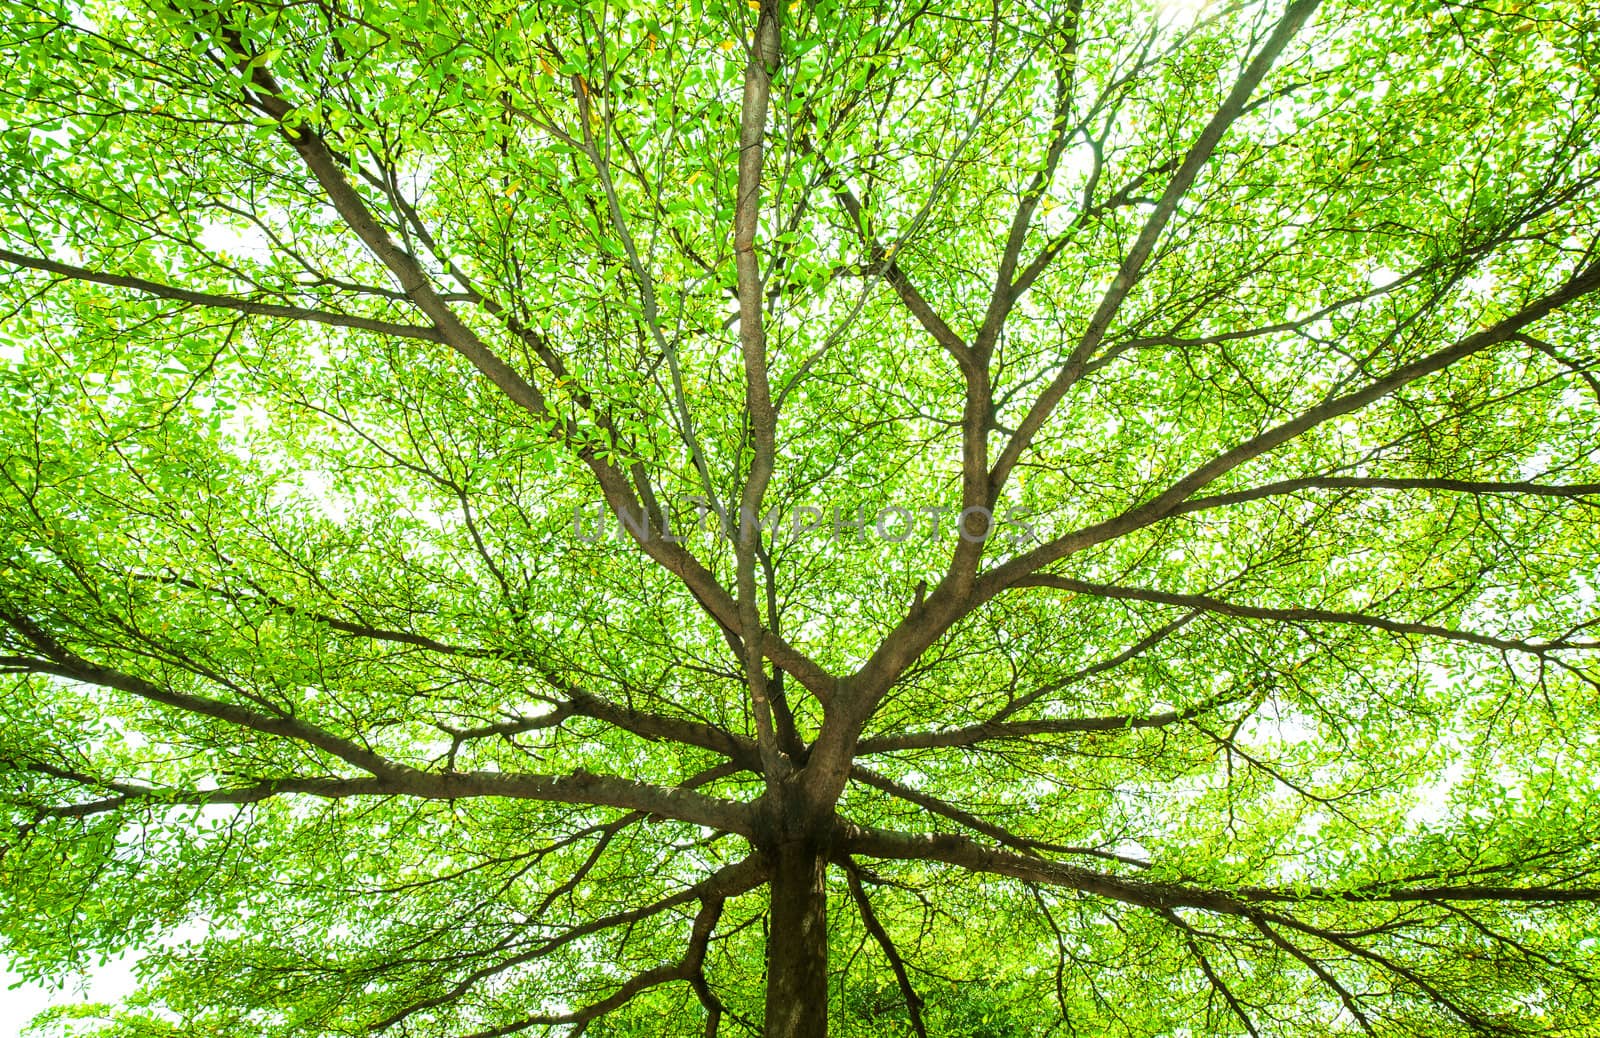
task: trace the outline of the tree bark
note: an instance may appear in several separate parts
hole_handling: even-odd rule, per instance
[[[827,856],[821,849],[807,841],[780,845],[770,856],[770,925],[767,938],[767,981],[764,1036],[768,1038],[826,1038],[828,1019],[828,944],[825,879]]]

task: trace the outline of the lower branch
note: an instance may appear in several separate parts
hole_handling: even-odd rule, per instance
[[[943,862],[974,872],[1008,876],[1026,881],[1070,888],[1089,894],[1159,911],[1183,907],[1194,908],[1228,916],[1252,918],[1260,914],[1264,904],[1390,903],[1476,901],[1524,903],[1600,903],[1600,887],[1519,887],[1493,886],[1373,887],[1348,891],[1251,887],[1226,890],[1122,877],[1048,859],[990,847],[956,834],[907,834],[840,820],[836,825],[835,844],[843,853],[876,858]]]
[[[1327,987],[1337,996],[1340,1002],[1368,1035],[1376,1035],[1370,1020],[1360,1006],[1355,997],[1322,963],[1273,929],[1261,917],[1252,917],[1251,921],[1273,944],[1302,963]]]
[[[428,772],[397,764],[360,743],[288,714],[275,714],[229,702],[164,688],[140,677],[89,663],[62,647],[22,618],[0,613],[0,618],[35,642],[50,658],[0,657],[0,670],[50,675],[126,692],[145,700],[321,750],[372,775],[371,780],[324,780],[331,784],[297,789],[264,789],[259,785],[215,793],[179,793],[179,797],[204,797],[203,802],[225,803],[228,794],[259,799],[281,792],[307,792],[325,795],[400,795],[443,800],[487,796],[633,809],[748,836],[752,831],[748,806],[678,788],[668,788],[611,775],[598,775],[579,769],[565,775],[495,772]]]
[[[878,943],[895,975],[905,1001],[913,1029],[919,1038],[929,1038],[921,1013],[923,1001],[914,989],[904,962],[875,912],[861,882],[859,871],[847,858],[844,869],[851,894],[861,915],[864,925]]]
[[[1159,913],[1164,920],[1184,934],[1185,944],[1194,956],[1211,987],[1222,996],[1232,1013],[1238,1018],[1252,1038],[1260,1038],[1260,1032],[1239,999],[1220,977],[1202,948],[1195,930],[1173,911],[1166,910]]]
[[[372,1026],[374,1034],[401,1023],[417,1013],[453,1003],[485,980],[544,957],[580,939],[618,927],[630,926],[692,901],[701,901],[686,955],[676,964],[657,967],[635,976],[609,997],[582,1009],[566,1014],[529,1016],[513,1024],[477,1035],[471,1038],[493,1038],[543,1024],[581,1023],[618,1007],[643,990],[673,980],[690,980],[701,973],[706,945],[726,900],[754,889],[766,880],[766,870],[758,858],[752,857],[724,867],[694,885],[645,906],[595,919],[566,931],[523,952],[489,966],[474,970],[442,993],[411,1004]]]
[[[541,1025],[584,1024],[622,1006],[644,991],[677,980],[694,981],[700,974],[710,936],[721,914],[724,898],[707,896],[694,920],[688,947],[677,963],[661,965],[635,975],[610,995],[585,1007],[565,1013],[533,1014],[503,1026],[475,1033],[468,1038],[498,1038]]]
[[[1127,878],[984,846],[961,836],[943,834],[915,835],[887,831],[840,821],[836,833],[836,846],[843,854],[895,859],[944,862],[970,871],[1014,877],[1029,883],[1049,884],[1151,910],[1193,937],[1193,931],[1174,911],[1186,907],[1246,921],[1281,950],[1298,960],[1336,996],[1353,1019],[1369,1033],[1376,1033],[1359,997],[1330,970],[1327,964],[1284,934],[1288,929],[1336,950],[1342,956],[1377,969],[1478,1033],[1511,1035],[1522,1031],[1498,1023],[1463,1000],[1459,994],[1417,968],[1355,940],[1356,936],[1391,932],[1396,928],[1389,924],[1354,932],[1316,925],[1286,913],[1279,905],[1325,906],[1370,904],[1429,903],[1446,910],[1451,902],[1487,901],[1505,903],[1543,904],[1600,902],[1600,887],[1372,886],[1345,891],[1243,887],[1229,890]],[[1200,955],[1203,970],[1242,1020],[1243,1007]]]

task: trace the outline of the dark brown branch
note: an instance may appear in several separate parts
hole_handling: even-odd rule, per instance
[[[1371,902],[1404,903],[1488,902],[1540,904],[1583,903],[1600,901],[1600,887],[1516,887],[1485,885],[1410,887],[1375,885],[1346,892],[1310,888],[1302,892],[1268,888],[1247,887],[1237,890],[1238,895],[1253,902],[1303,903],[1310,902]]]
[[[1252,59],[1186,155],[1107,290],[1071,356],[1025,416],[983,481],[983,504],[995,502],[1012,468],[1097,350],[1125,300],[1134,287],[1164,228],[1231,124],[1245,111],[1249,97],[1318,5],[1319,0],[1296,0],[1287,10],[1260,51]],[[949,573],[926,602],[926,609],[913,612],[889,634],[855,676],[853,712],[864,720],[890,688],[895,678],[953,623],[1021,577],[1070,552],[1118,536],[1153,521],[1205,484],[1246,459],[1242,458],[1192,486],[1185,486],[1172,500],[1159,499],[1147,507],[1162,511],[1145,519],[1136,508],[1118,518],[1050,542],[1005,563],[977,580],[964,564],[976,562],[980,545],[963,542],[953,555]],[[972,357],[963,360],[969,395],[964,415],[963,498],[965,503],[974,489],[972,464],[986,453],[987,432],[975,438],[973,422],[985,404],[973,391]],[[1076,538],[1099,537],[1080,546]]]
[[[1320,609],[1259,607],[1243,605],[1205,595],[1172,593],[1150,589],[1116,585],[1105,585],[1049,574],[1036,574],[1015,582],[1015,587],[1044,587],[1098,597],[1184,607],[1221,615],[1294,624],[1320,623],[1362,626],[1398,634],[1425,636],[1510,651],[1541,655],[1557,650],[1597,648],[1600,642],[1575,642],[1559,640],[1535,642],[1487,635],[1430,624],[1393,620],[1361,613]]]
[[[102,272],[39,257],[31,257],[0,248],[0,262],[53,274],[73,280],[132,290],[147,295],[202,307],[227,310],[251,315],[314,323],[373,332],[394,337],[441,343],[445,340],[436,328],[402,324],[324,310],[271,303],[219,294],[196,291],[136,277]]]
[[[781,56],[781,9],[776,0],[760,0],[754,43],[747,54],[742,98],[733,235],[739,311],[739,340],[745,380],[745,412],[752,451],[748,470],[744,477],[735,532],[738,626],[745,650],[744,667],[762,769],[769,782],[779,781],[793,765],[778,747],[769,695],[763,643],[767,634],[761,621],[756,572],[760,528],[757,519],[775,467],[777,415],[772,398],[768,366],[763,287],[755,237],[760,218],[764,149],[772,76]]]
[[[343,795],[399,795],[442,800],[487,796],[634,809],[743,835],[751,832],[748,808],[741,804],[615,776],[593,774],[580,769],[566,775],[494,772],[430,773],[399,765],[354,742],[290,715],[275,715],[230,703],[171,690],[135,676],[88,663],[57,647],[58,661],[19,657],[0,657],[0,667],[53,676],[119,690],[159,704],[306,745],[328,753],[371,774],[376,781]],[[15,618],[0,615],[15,626]]]
[[[916,992],[904,962],[887,931],[880,921],[862,884],[859,870],[846,858],[844,869],[851,894],[857,906],[864,924],[883,952],[896,978],[906,1005],[912,1027],[918,1038],[929,1038],[922,1016],[923,999]]]
[[[1238,696],[1214,699],[1180,711],[1170,711],[1149,715],[1114,715],[1086,718],[1047,718],[1028,721],[992,722],[941,731],[903,733],[862,740],[857,747],[858,755],[864,755],[902,750],[968,746],[991,740],[1014,740],[1038,735],[1114,731],[1165,727],[1192,719],[1232,702],[1237,702]]]
[[[988,847],[960,835],[900,833],[841,820],[836,827],[836,841],[841,853],[887,859],[937,861],[977,872],[1008,876],[1030,882],[1060,886],[1150,909],[1193,908],[1228,916],[1247,917],[1261,912],[1261,904],[1386,903],[1489,901],[1540,904],[1600,902],[1600,888],[1568,887],[1525,888],[1474,886],[1417,888],[1389,887],[1344,892],[1253,887],[1226,890],[1116,876],[1081,867]]]
[[[702,963],[702,968],[687,978],[693,991],[707,1013],[707,1022],[702,1033],[704,1038],[716,1038],[719,1031],[721,1019],[726,1011],[726,1007],[710,987]]]
[[[979,601],[1019,582],[1049,563],[1163,520],[1199,490],[1234,469],[1281,446],[1325,422],[1356,411],[1392,394],[1413,382],[1493,346],[1514,340],[1523,329],[1600,289],[1600,260],[1577,272],[1563,285],[1495,324],[1401,367],[1353,392],[1329,399],[1212,458],[1169,486],[1164,492],[1115,516],[1054,539],[989,571],[979,580]]]
[[[80,818],[121,810],[135,804],[145,804],[155,807],[170,805],[202,806],[217,805],[249,805],[282,795],[301,794],[319,798],[336,799],[359,796],[386,795],[384,781],[377,778],[311,778],[289,777],[262,780],[248,785],[224,789],[191,791],[165,789],[133,783],[99,780],[36,762],[14,762],[13,767],[114,792],[118,795],[91,802],[53,806],[21,803],[40,817]]]
[[[1177,913],[1170,910],[1162,910],[1157,914],[1183,934],[1185,943],[1197,961],[1212,988],[1222,995],[1231,1012],[1238,1018],[1252,1038],[1260,1038],[1260,1032],[1238,998],[1216,972],[1200,944],[1196,930],[1183,920]]]
[[[469,740],[513,735],[557,726],[576,716],[592,718],[649,741],[665,740],[710,751],[727,757],[736,769],[761,770],[754,741],[714,725],[636,709],[618,704],[566,682],[551,681],[568,696],[548,712],[534,717],[517,717],[498,723],[465,730],[446,729],[457,745]]]
[[[1153,250],[1173,215],[1232,124],[1244,113],[1254,91],[1319,4],[1320,0],[1298,0],[1290,5],[1268,39],[1239,76],[1223,102],[1191,146],[1146,221],[1074,349],[1053,380],[1028,411],[1002,451],[990,475],[991,495],[1003,486],[1017,460],[1078,378],[1103,340],[1118,312],[1141,276]]]
[[[411,1004],[374,1025],[373,1032],[381,1032],[422,1011],[449,1004],[486,979],[545,956],[577,940],[615,928],[634,924],[699,899],[703,905],[696,917],[689,948],[682,960],[674,966],[657,968],[632,978],[628,985],[648,975],[661,978],[630,989],[627,984],[610,998],[628,990],[627,996],[612,1004],[609,998],[593,1005],[605,1007],[581,1019],[588,1019],[621,1005],[646,987],[691,976],[700,972],[705,946],[725,900],[756,888],[765,880],[764,869],[757,856],[721,868],[698,883],[642,907],[594,919],[566,931],[508,959],[470,972],[445,992]],[[484,1034],[507,1034],[543,1023],[579,1022],[580,1018],[546,1019],[536,1015],[513,1025]],[[671,976],[662,975],[659,970],[672,970]]]
[[[641,711],[618,705],[577,688],[568,686],[575,712],[603,721],[646,739],[662,739],[709,750],[727,757],[735,764],[753,770],[761,768],[755,743],[747,737],[733,734],[719,727],[669,716]]]
[[[1431,490],[1453,493],[1547,497],[1579,500],[1600,495],[1600,483],[1561,485],[1542,484],[1528,481],[1511,481],[1507,482],[1427,478],[1339,477],[1323,476],[1278,481],[1249,489],[1189,499],[1169,513],[1174,516],[1313,489]]]

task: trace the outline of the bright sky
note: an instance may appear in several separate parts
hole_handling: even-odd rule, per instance
[[[37,1014],[51,1007],[86,1001],[115,1002],[131,993],[135,985],[129,962],[113,962],[91,972],[88,983],[70,982],[64,988],[57,990],[21,982],[20,977],[4,968],[4,959],[0,956],[0,1038],[19,1038],[28,1022]]]

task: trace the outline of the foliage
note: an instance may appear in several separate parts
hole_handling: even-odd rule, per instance
[[[57,1011],[50,1027],[115,1035],[823,1034],[1038,1035],[1590,1034],[1600,1011],[1600,674],[1595,664],[1600,545],[1600,21],[1581,2],[1056,2],[1028,5],[677,0],[10,1],[0,42],[0,940],[13,968],[40,979],[132,949],[144,986],[125,1006]]]

